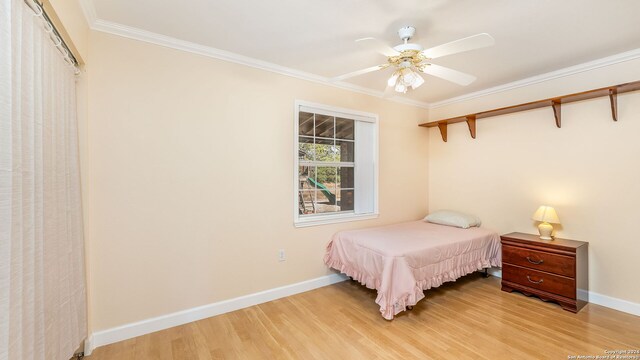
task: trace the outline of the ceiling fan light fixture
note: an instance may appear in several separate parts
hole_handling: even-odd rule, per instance
[[[391,87],[395,86],[396,83],[400,75],[401,74],[397,71],[392,74],[392,75],[388,80],[387,84]]]
[[[396,92],[402,93],[406,93],[409,87],[415,89],[422,85],[425,81],[417,72],[408,67],[404,67],[394,72],[392,76],[388,79],[387,86],[393,87]]]
[[[416,80],[416,78],[417,74],[409,68],[404,68],[400,70],[402,76],[402,80],[405,85],[408,86],[412,86],[412,85]]]
[[[412,89],[416,89],[417,88],[423,84],[424,84],[425,80],[420,75],[416,73],[415,76],[416,76],[416,80],[411,84]]]
[[[398,81],[396,85],[395,86],[395,91],[401,93],[406,93],[407,89],[407,87],[402,81]]]

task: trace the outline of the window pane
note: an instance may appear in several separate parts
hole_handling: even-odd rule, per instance
[[[340,207],[336,205],[336,198],[334,194],[322,190],[318,190],[316,193],[316,197],[317,201],[315,205],[316,207],[316,213],[325,213],[336,212],[340,211]]]
[[[320,205],[335,205],[336,203],[336,198],[335,191],[333,192],[330,191],[325,188],[319,186],[316,195],[317,204]]]
[[[316,153],[315,161],[323,161],[334,162],[339,161],[339,150],[334,144],[334,140],[320,139],[315,138],[315,155]]]
[[[354,140],[354,121],[349,119],[336,118],[336,138],[341,139],[345,139]]]
[[[315,166],[299,166],[299,190],[315,190],[315,186],[314,182],[316,177],[315,174]]]
[[[337,186],[340,188],[354,188],[354,168],[352,167],[342,167],[338,168],[338,176],[337,178],[338,182]]]
[[[334,138],[334,117],[330,116],[315,114],[315,136],[317,137]]]
[[[326,198],[331,199],[335,198],[335,192],[337,180],[337,167],[326,167],[318,166],[316,169],[316,177],[315,179],[317,188],[322,191]]]
[[[372,207],[376,200],[374,191],[375,175],[374,146],[377,146],[374,129],[375,122],[355,121],[345,114],[345,118],[315,113],[311,106],[301,105],[298,115],[298,166],[297,195],[299,215],[295,222],[314,224],[350,216],[342,213],[353,213],[357,215],[371,212]],[[358,166],[358,172],[359,178],[355,179],[355,166]],[[359,195],[357,199],[353,196],[357,186]],[[358,165],[356,162],[355,151],[358,151]],[[321,106],[318,112],[326,112]],[[358,201],[357,211],[354,203]]]
[[[336,141],[336,151],[338,154],[338,161],[343,162],[354,162],[354,143],[347,141]]]
[[[354,190],[352,189],[340,189],[339,194],[338,204],[340,208],[341,211],[349,211],[354,210]]]
[[[303,215],[310,214],[315,214],[315,191],[299,191],[298,199],[299,207],[299,214]]]
[[[313,161],[314,159],[315,147],[313,143],[313,138],[309,138],[300,136],[298,141],[299,145],[298,155],[300,160]]]
[[[339,209],[336,205],[336,183],[337,167],[322,167],[318,166],[316,169],[316,174],[317,178],[313,182],[317,189],[316,196],[316,213],[322,213],[339,211]]]
[[[312,136],[315,134],[313,132],[314,128],[314,114],[303,112],[299,112],[299,135],[303,135]]]

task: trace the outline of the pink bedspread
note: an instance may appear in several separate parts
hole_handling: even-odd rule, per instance
[[[353,278],[369,288],[378,290],[376,301],[384,318],[390,320],[408,306],[413,306],[424,297],[423,291],[481,269],[488,267],[501,265],[501,255],[500,238],[498,234],[483,228],[475,228],[464,229],[434,224],[423,221],[415,221],[374,228],[337,232],[328,245],[324,261],[327,265]]]

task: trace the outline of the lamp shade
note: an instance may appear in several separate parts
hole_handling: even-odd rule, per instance
[[[532,220],[550,223],[560,224],[559,218],[554,208],[549,206],[540,206],[534,214],[533,213]]]

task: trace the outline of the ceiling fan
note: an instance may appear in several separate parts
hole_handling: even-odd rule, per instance
[[[384,94],[389,94],[391,89],[401,93],[405,93],[410,88],[415,89],[424,83],[424,79],[418,73],[423,73],[438,77],[460,85],[465,86],[475,81],[477,77],[432,63],[431,60],[445,56],[494,45],[495,41],[489,34],[481,33],[424,50],[422,46],[408,41],[415,35],[415,27],[408,26],[399,29],[398,34],[403,43],[392,48],[379,40],[369,37],[356,40],[357,43],[369,46],[387,57],[387,63],[352,72],[335,77],[332,81],[339,81],[371,72],[388,68],[393,68],[394,72],[388,80],[388,87]]]

